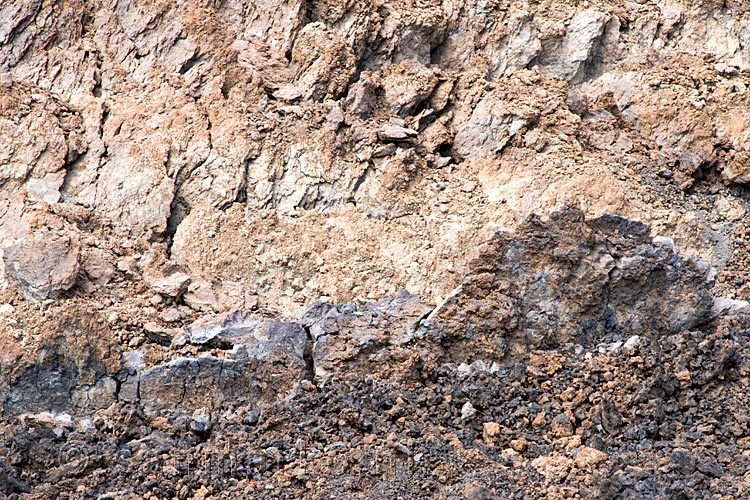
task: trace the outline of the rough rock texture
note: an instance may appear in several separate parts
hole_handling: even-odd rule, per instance
[[[38,498],[382,497],[489,498],[742,498],[747,490],[747,302],[750,298],[750,132],[750,6],[735,0],[440,1],[164,0],[6,0],[0,7],[0,493]]]
[[[301,315],[300,323],[265,319],[237,312],[217,321],[204,317],[171,340],[175,359],[143,370],[143,359],[131,356],[108,406],[97,406],[91,389],[87,407],[74,409],[56,384],[77,395],[79,390],[62,368],[18,377],[5,393],[4,415],[22,414],[1,424],[6,441],[0,449],[4,492],[42,498],[82,495],[98,498],[140,496],[199,498],[243,495],[267,498],[407,496],[449,498],[701,498],[741,496],[748,486],[748,393],[750,315],[745,303],[710,298],[705,265],[682,257],[668,240],[651,239],[646,224],[613,215],[585,220],[579,210],[567,209],[544,221],[531,216],[516,234],[498,233],[474,264],[474,271],[453,296],[435,310],[410,293],[361,305],[314,304]],[[526,345],[509,356],[500,342],[490,346],[483,335],[512,327],[528,334]],[[503,290],[519,300],[516,311],[526,313],[516,321],[471,305],[496,305]],[[30,392],[29,377],[52,414],[20,395]],[[440,341],[454,335],[456,322],[464,328],[461,343]],[[505,288],[490,283],[512,274],[516,284]],[[646,281],[652,286],[634,294]]]
[[[746,85],[748,23],[745,7],[737,3],[592,3],[580,6],[548,0],[538,4],[495,3],[483,7],[454,2],[414,5],[388,1],[378,8],[368,3],[234,2],[206,5],[199,2],[166,2],[154,5],[137,2],[12,2],[2,9],[3,133],[8,149],[1,160],[9,174],[4,191],[24,187],[32,198],[54,203],[60,199],[85,206],[116,226],[170,236],[198,202],[223,210],[238,204],[286,214],[297,211],[318,212],[353,203],[356,213],[382,222],[424,274],[446,258],[401,235],[434,224],[456,228],[448,235],[427,237],[432,248],[450,244],[457,274],[401,277],[394,283],[437,301],[456,285],[473,255],[468,240],[488,238],[498,226],[511,229],[532,212],[547,213],[570,202],[590,216],[608,212],[637,217],[723,271],[731,256],[732,230],[744,224],[745,198],[722,184],[747,182]],[[297,308],[324,295],[308,289],[292,300]],[[340,288],[332,297],[345,302],[355,297]],[[232,247],[237,237],[228,234],[216,248]],[[377,280],[362,279],[356,286],[375,289]],[[284,295],[274,291],[265,293],[273,303]],[[205,279],[213,279],[207,270],[195,269]],[[723,200],[717,210],[711,197]]]
[[[554,349],[567,344],[590,346],[605,342],[624,341],[633,336],[652,337],[675,333],[703,325],[710,317],[713,300],[709,291],[714,279],[713,271],[707,263],[681,257],[672,241],[664,238],[651,239],[648,225],[619,216],[605,215],[587,221],[578,209],[568,209],[552,214],[547,223],[534,215],[521,225],[516,234],[499,232],[486,245],[471,265],[471,273],[428,318],[428,336],[434,328],[440,340],[459,362],[486,351],[488,359],[516,359],[529,350]]]
[[[375,303],[367,302],[360,307],[355,304],[345,304],[340,306],[324,303],[314,304],[302,315],[301,322],[309,332],[312,340],[311,358],[314,365],[314,374],[317,380],[324,383],[338,374],[356,373],[362,375],[377,373],[379,367],[385,365],[393,366],[399,364],[403,356],[413,354],[406,348],[400,348],[413,340],[421,320],[433,309],[417,297],[404,291],[394,297],[383,299]]]
[[[291,390],[296,382],[305,376],[306,364],[303,356],[308,336],[299,324],[276,321],[246,319],[240,312],[227,317],[223,324],[186,331],[191,343],[201,345],[217,345],[225,348],[232,347],[231,356],[227,358],[219,358],[208,355],[201,356],[196,359],[182,358],[130,375],[122,387],[121,400],[140,403],[145,409],[188,408],[216,408],[226,401],[253,402],[262,398],[270,400]]]
[[[74,285],[80,267],[79,262],[80,244],[75,234],[71,235],[65,232],[48,228],[42,228],[13,245],[6,248],[3,255],[6,274],[13,279],[23,294],[30,298],[44,299],[58,296],[60,292],[68,290]]]

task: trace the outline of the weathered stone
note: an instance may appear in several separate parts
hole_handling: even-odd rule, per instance
[[[376,105],[376,92],[379,87],[379,82],[370,72],[366,71],[360,75],[359,80],[354,84],[350,86],[346,101],[348,111],[357,115],[362,119],[367,119],[371,111]]]
[[[746,301],[742,301],[725,298],[714,298],[711,310],[711,315],[714,316],[740,314],[750,314],[750,303]]]
[[[198,279],[190,283],[188,290],[182,298],[189,307],[197,311],[206,312],[218,311],[222,309],[210,283],[206,280]]]
[[[378,137],[384,141],[403,141],[418,135],[418,132],[412,129],[390,124],[384,124],[378,132]]]
[[[0,119],[0,184],[6,193],[22,187],[26,190],[29,199],[54,204],[60,200],[60,189],[66,176],[65,167],[75,160],[88,148],[83,138],[83,124],[80,116],[69,108],[58,96],[34,87],[27,82],[15,81],[11,78],[8,84],[0,84],[0,108],[2,112]]]
[[[342,95],[346,90],[350,80],[355,74],[355,60],[345,41],[334,31],[327,27],[322,23],[314,22],[305,25],[296,39],[292,53],[292,63],[297,67],[297,77],[294,84],[302,90],[302,95],[307,98],[321,101],[327,98],[336,98]]]
[[[182,315],[180,311],[175,307],[171,307],[161,313],[159,317],[163,321],[169,323],[180,321],[182,319]]]
[[[465,421],[473,419],[476,415],[477,411],[472,404],[472,403],[467,401],[461,408],[461,420]]]
[[[518,109],[508,108],[494,94],[490,94],[476,105],[468,119],[462,122],[458,128],[453,145],[453,150],[462,158],[468,158],[502,150],[511,138],[524,128],[533,117],[534,111],[528,107],[522,107]]]
[[[153,279],[150,284],[154,292],[159,294],[177,298],[181,296],[187,290],[191,280],[190,276],[181,272],[175,272],[166,276]]]
[[[561,482],[567,475],[573,464],[573,460],[565,456],[555,454],[550,456],[541,456],[531,461],[531,465],[535,467],[539,473],[543,475],[548,482],[555,483]]]
[[[16,358],[10,359],[0,356],[0,365],[3,375],[0,379],[0,411],[5,415],[36,414],[46,412],[75,415],[109,407],[116,400],[117,384],[114,376],[122,369],[120,347],[111,341],[111,328],[88,317],[83,313],[62,314],[36,333],[40,339],[39,345],[32,346],[33,354],[26,358]],[[0,354],[12,345],[3,344]],[[12,361],[12,370],[7,364]]]
[[[75,428],[75,423],[70,415],[65,413],[60,413],[42,412],[35,414],[23,414],[19,416],[19,420],[25,425],[42,427],[50,429],[58,427],[63,427],[71,429]]]
[[[567,28],[568,33],[559,50],[552,61],[542,65],[543,70],[554,76],[578,83],[583,79],[587,63],[593,56],[597,45],[604,32],[605,25],[608,19],[606,15],[594,10],[586,10],[578,13],[574,16]]]
[[[370,361],[362,354],[394,346],[399,346],[409,343],[414,337],[414,333],[421,319],[432,310],[430,306],[404,290],[396,296],[376,302],[369,302],[362,305],[348,304],[337,306],[325,303],[312,304],[303,315],[301,322],[308,330],[314,342],[312,350],[316,379],[325,380],[344,367],[348,370],[367,372]]]
[[[575,457],[575,464],[578,468],[586,470],[591,470],[599,464],[607,459],[607,454],[599,450],[586,446],[582,446]]]
[[[482,424],[483,432],[483,438],[486,443],[492,445],[497,441],[500,436],[500,425],[496,422],[485,422]]]
[[[91,280],[96,286],[104,286],[109,282],[114,274],[115,270],[114,268],[101,252],[91,252],[87,255],[82,257],[81,269],[86,273],[87,278]]]
[[[748,320],[747,197],[749,136],[750,6],[740,0],[583,2],[256,0],[118,0],[114,2],[5,0],[0,7],[0,252],[24,264],[15,271],[42,283],[44,303],[29,303],[30,288],[10,273],[0,275],[0,494],[29,493],[32,498],[203,497],[367,497],[504,498],[743,498],[748,477]],[[80,270],[44,276],[33,269],[46,259],[30,243],[43,226],[81,240]],[[97,429],[18,426],[16,415],[47,411],[89,415]],[[737,301],[697,300],[709,287],[688,278],[708,270],[678,255],[677,248],[710,261],[717,269],[715,293]],[[592,222],[606,212],[649,223],[664,238],[633,237],[636,224],[612,231]],[[541,229],[523,221],[531,212],[545,216],[570,203],[592,220],[562,219]],[[310,309],[309,339],[298,323],[285,323],[286,333],[271,320],[320,300],[342,305]],[[150,283],[169,277],[166,262],[203,281],[154,294]],[[422,296],[401,306],[362,304],[405,288]],[[477,439],[497,419],[496,450],[483,448]],[[467,281],[418,329],[419,319],[468,275]],[[468,266],[483,244],[500,228],[507,232],[482,253],[478,265]],[[163,323],[193,320],[209,312],[184,333]],[[212,315],[257,308],[263,317]],[[461,409],[475,406],[476,416],[461,421]],[[610,455],[599,462],[595,448]]]
[[[392,112],[401,117],[411,116],[418,106],[429,98],[439,81],[436,72],[413,60],[405,60],[389,69],[383,79],[385,98]]]
[[[488,488],[480,486],[476,486],[469,488],[465,491],[464,498],[467,500],[499,500],[501,497],[494,493],[495,492]]]
[[[729,182],[740,184],[746,184],[750,183],[750,152],[746,151],[738,151],[732,161],[727,163],[722,171],[722,177]]]
[[[238,63],[244,68],[252,72],[259,78],[266,89],[271,91],[275,91],[290,83],[294,77],[293,72],[287,60],[279,53],[271,49],[269,45],[260,38],[252,38],[248,40],[236,40],[230,47],[238,52]]]
[[[198,345],[208,345],[221,349],[231,349],[229,357],[225,359],[209,356],[194,358],[180,358],[165,364],[150,368],[129,379],[123,389],[147,409],[171,408],[177,405],[184,408],[216,408],[226,401],[253,402],[261,399],[271,401],[291,390],[296,383],[304,378],[307,366],[304,357],[307,336],[300,324],[250,317],[240,311],[227,317],[222,323],[188,329],[182,336],[182,340],[175,339],[172,347],[178,347],[188,342]],[[137,385],[138,391],[132,391],[128,387]]]
[[[103,165],[97,183],[97,210],[113,220],[133,228],[163,232],[166,228],[174,193],[174,184],[162,166],[163,158],[154,157],[160,153],[144,150],[132,144],[111,145],[108,151],[112,159]]]
[[[491,67],[491,76],[496,79],[515,70],[526,68],[541,51],[542,46],[538,31],[533,22],[532,17],[528,11],[522,10],[514,13],[507,22],[509,32],[500,48],[494,61],[494,67]]]
[[[45,299],[57,297],[62,293],[70,289],[75,283],[80,267],[79,259],[80,251],[80,240],[75,232],[54,229],[50,227],[44,227],[22,239],[17,243],[5,249],[3,256],[5,271],[16,283],[23,295],[31,299]]]
[[[573,435],[575,429],[574,428],[573,423],[569,416],[565,414],[560,414],[555,417],[552,421],[550,426],[552,434],[557,437],[568,437]]]
[[[179,331],[175,329],[165,327],[156,322],[148,322],[143,325],[143,330],[147,337],[152,340],[152,341],[162,345],[170,345],[173,339]]]
[[[460,363],[472,355],[487,360],[504,358],[505,354],[518,355],[533,349],[550,349],[567,342],[591,346],[607,341],[622,341],[632,336],[668,335],[689,329],[708,321],[713,300],[710,295],[710,265],[680,255],[667,246],[655,246],[649,234],[650,228],[643,223],[611,215],[585,221],[581,211],[569,208],[551,215],[548,223],[535,216],[528,218],[515,235],[499,232],[471,265],[472,271],[461,286],[429,316],[426,336],[440,341],[449,351],[453,360]]]
[[[210,414],[208,412],[205,408],[199,408],[194,411],[189,426],[190,430],[194,432],[199,435],[205,435],[210,432],[212,427]]]

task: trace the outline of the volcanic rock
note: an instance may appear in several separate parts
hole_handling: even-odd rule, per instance
[[[302,316],[301,323],[309,331],[313,341],[312,352],[316,379],[324,381],[340,371],[367,373],[375,370],[373,363],[383,363],[387,358],[388,347],[406,345],[412,341],[420,320],[430,312],[431,307],[417,297],[404,290],[394,297],[388,297],[376,302],[368,302],[361,306],[354,304],[346,304],[339,306],[325,303],[313,304]],[[374,359],[366,357],[364,353],[377,353],[381,353]]]
[[[0,498],[112,498],[745,498],[750,467],[749,344],[750,258],[748,254],[750,6],[740,1],[535,2],[267,0],[5,1],[0,5],[0,456]],[[75,425],[54,423],[67,414]]]
[[[225,401],[254,402],[259,399],[270,400],[284,395],[305,376],[307,367],[304,355],[308,336],[299,324],[253,318],[238,312],[227,317],[223,322],[206,326],[190,328],[171,342],[176,349],[188,342],[198,345],[209,345],[228,350],[225,358],[205,355],[194,358],[182,357],[129,376],[120,391],[124,400],[136,402],[148,409],[154,410],[172,408],[215,408],[221,406]]]
[[[711,280],[708,264],[683,256],[666,246],[654,245],[648,225],[619,216],[606,215],[587,221],[579,210],[569,208],[551,215],[548,223],[532,215],[519,229],[516,235],[498,232],[471,264],[471,272],[460,286],[427,318],[428,326],[427,335],[443,344],[457,363],[475,356],[485,359],[507,359],[535,349],[553,349],[568,343],[590,346],[603,342],[623,341],[634,335],[646,337],[668,335],[692,329],[708,321],[713,303],[710,292]]]

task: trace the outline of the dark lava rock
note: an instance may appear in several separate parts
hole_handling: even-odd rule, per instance
[[[88,408],[92,415],[16,415],[10,412],[68,408],[64,391],[81,392],[80,376],[64,373],[60,360],[85,359],[61,350],[37,372],[17,371],[0,425],[0,486],[12,495],[30,491],[33,498],[224,498],[516,498],[596,498],[601,499],[746,498],[750,433],[750,317],[746,307],[711,307],[704,265],[680,256],[669,241],[650,238],[646,225],[610,215],[586,222],[577,211],[567,209],[546,222],[532,216],[515,238],[500,232],[484,250],[463,286],[436,310],[408,292],[367,304],[313,304],[298,323],[234,314],[217,323],[189,328],[172,343],[173,352],[184,356],[145,370],[118,371],[117,401],[105,409]],[[102,365],[90,380],[116,370]],[[43,390],[32,405],[33,389]]]
[[[114,376],[121,368],[121,352],[119,346],[111,341],[109,332],[102,326],[92,322],[86,322],[74,317],[61,319],[62,330],[49,334],[33,357],[29,356],[25,362],[0,363],[4,377],[0,377],[0,414],[15,415],[48,411],[74,413],[85,413],[109,407],[117,398],[117,381]]]
[[[30,491],[29,487],[15,477],[15,472],[9,467],[7,467],[0,463],[0,492],[4,492],[5,494],[20,493],[29,493]]]
[[[475,487],[466,491],[465,496],[465,500],[499,500],[500,498],[491,490],[487,488],[483,487]]]
[[[693,328],[709,320],[712,303],[710,267],[703,262],[681,256],[667,239],[652,240],[646,224],[615,215],[606,215],[587,221],[578,209],[569,208],[552,214],[547,222],[536,216],[529,217],[514,234],[499,231],[471,264],[471,272],[457,290],[429,316],[426,337],[437,340],[447,349],[453,362],[463,362],[470,358],[497,359],[526,353],[535,349],[554,349],[566,343],[578,344],[588,347],[604,342],[624,340],[631,336],[660,336]]]
[[[382,350],[382,356],[373,363],[382,364],[388,355],[388,348],[406,345],[412,341],[421,320],[431,311],[432,307],[415,295],[403,290],[394,297],[387,297],[377,302],[369,302],[361,305],[345,304],[338,306],[326,303],[312,304],[303,315],[301,322],[308,330],[313,340],[312,356],[314,363],[315,376],[320,380],[325,380],[337,372],[353,372],[365,373],[375,371],[369,358],[362,355]]]
[[[222,323],[187,332],[190,341],[197,344],[212,344],[226,348],[232,347],[227,359],[207,355],[196,358],[180,358],[144,371],[123,384],[122,394],[135,399],[146,409],[193,408],[215,408],[224,401],[251,402],[261,399],[272,400],[292,389],[293,385],[305,377],[307,368],[304,356],[307,339],[306,331],[297,323],[253,318],[237,312]]]

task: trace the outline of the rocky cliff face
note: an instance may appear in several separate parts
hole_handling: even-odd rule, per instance
[[[38,498],[144,496],[190,498],[229,495],[284,497],[424,497],[679,498],[738,497],[747,489],[747,409],[748,221],[750,172],[750,7],[736,1],[437,2],[260,0],[102,1],[11,0],[0,6],[0,422],[0,493]]]

